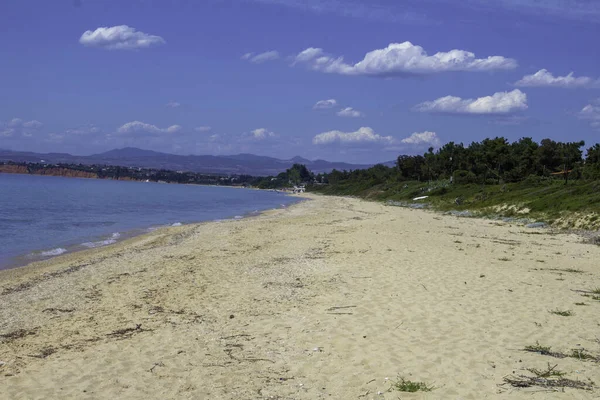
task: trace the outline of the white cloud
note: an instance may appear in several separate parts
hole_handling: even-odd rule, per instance
[[[65,138],[65,134],[51,133],[50,133],[45,141],[48,142],[62,142]]]
[[[309,62],[323,55],[324,55],[324,53],[323,49],[319,48],[307,48],[295,56],[294,61],[292,65],[299,63]]]
[[[280,57],[279,53],[276,51],[269,51],[254,55],[254,53],[248,53],[244,54],[241,58],[245,60],[249,60],[250,62],[258,64],[279,59]]]
[[[66,140],[78,140],[85,141],[89,144],[90,143],[95,144],[100,137],[104,139],[107,137],[104,135],[99,135],[103,131],[96,126],[92,124],[88,124],[75,128],[66,130],[62,132],[55,132],[49,133],[44,141],[52,143],[58,143],[62,142]]]
[[[575,77],[573,72],[572,72],[565,76],[558,76],[556,77],[550,72],[545,69],[542,69],[534,74],[525,76],[520,80],[515,83],[515,86],[526,87],[547,87],[570,88],[585,88],[600,87],[600,80],[594,80],[593,78],[584,76],[580,77]]]
[[[430,74],[451,71],[483,71],[515,69],[518,63],[513,59],[497,56],[492,56],[482,59],[476,58],[474,53],[457,49],[446,52],[439,52],[430,56],[421,46],[414,45],[409,41],[401,43],[392,43],[383,49],[379,49],[368,52],[362,60],[355,64],[347,64],[342,57],[327,56],[321,48],[308,48],[295,56],[294,64],[305,64],[310,68],[317,71],[347,75],[362,75],[386,77],[393,76]]]
[[[326,100],[321,100],[316,103],[313,107],[313,109],[329,109],[335,107],[337,104],[337,100],[333,99],[330,99]]]
[[[83,126],[73,129],[69,129],[65,131],[66,134],[71,135],[84,135],[95,134],[100,132],[100,129],[94,125],[85,125],[87,126]]]
[[[312,141],[314,145],[342,144],[346,145],[371,144],[375,144],[388,145],[393,143],[394,139],[390,136],[383,136],[376,134],[372,128],[368,127],[361,127],[358,131],[352,132],[344,132],[336,130],[322,133],[315,136]]]
[[[259,129],[252,130],[250,133],[250,137],[255,140],[263,140],[274,137],[277,135],[275,133],[270,131],[265,128],[257,128]]]
[[[581,119],[590,121],[590,125],[594,128],[600,128],[600,105],[587,104],[578,114],[578,117]]]
[[[345,117],[354,118],[363,117],[364,115],[363,113],[350,107],[346,107],[335,114],[341,117]]]
[[[165,106],[169,108],[177,108],[181,106],[182,105],[178,102],[174,101],[169,101]]]
[[[43,125],[42,123],[36,120],[31,120],[33,121],[29,121],[25,122],[22,124],[23,128],[34,129],[38,129],[42,127]]]
[[[414,109],[421,112],[447,113],[464,114],[506,114],[521,110],[528,109],[526,94],[517,89],[510,92],[499,92],[492,95],[474,99],[463,99],[459,97],[451,96],[442,97],[432,101],[428,101],[417,105]]]
[[[7,126],[12,128],[21,127],[23,124],[23,120],[19,118],[13,118],[12,120],[8,122]]]
[[[0,122],[0,137],[11,137],[16,136],[31,137],[43,127],[43,124],[37,120],[25,121],[19,118],[14,118],[6,123]]]
[[[133,28],[126,25],[109,27],[100,27],[93,31],[88,30],[82,34],[79,41],[82,45],[90,47],[97,47],[112,50],[131,50],[145,48],[166,43],[162,37],[148,34],[143,32],[137,31]]]
[[[406,144],[418,146],[423,145],[430,145],[435,147],[439,147],[440,141],[436,133],[434,132],[426,131],[421,133],[416,132],[412,134],[408,137],[400,141],[401,143]]]
[[[133,134],[142,133],[159,135],[160,134],[173,134],[178,132],[183,128],[179,125],[173,125],[163,129],[157,127],[157,126],[145,123],[138,121],[133,121],[123,125],[117,129],[117,133],[122,134]]]
[[[198,126],[200,127],[196,127],[194,130],[198,132],[208,132],[212,130],[212,127],[208,126]]]

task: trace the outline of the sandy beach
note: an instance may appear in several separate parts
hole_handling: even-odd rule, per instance
[[[600,246],[584,244],[580,237],[487,220],[460,218],[345,198],[307,195],[309,201],[247,219],[182,226],[164,229],[108,247],[76,253],[0,273],[0,398],[14,399],[484,399],[600,399],[600,363],[572,357],[556,357],[522,350],[529,345],[551,346],[553,352],[600,355],[600,301],[582,295],[600,285]],[[598,386],[591,390],[572,389],[514,388],[503,381],[506,376],[531,375],[527,368],[546,369],[549,363],[568,378]],[[400,377],[433,385],[431,392],[407,393],[390,390]],[[563,317],[550,311],[572,311],[573,315]]]

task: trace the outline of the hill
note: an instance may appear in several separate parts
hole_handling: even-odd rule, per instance
[[[366,169],[373,165],[355,164],[318,160],[312,161],[298,156],[288,160],[250,154],[243,154],[222,156],[200,155],[177,155],[136,148],[128,147],[86,156],[80,156],[63,153],[41,153],[0,150],[0,161],[7,161],[36,163],[42,161],[55,164],[62,163],[93,165],[104,165],[185,171],[200,173],[225,175],[234,174],[244,174],[256,176],[276,175],[286,170],[296,163],[303,163],[312,171],[316,173],[328,173],[334,169],[341,170],[349,170]]]

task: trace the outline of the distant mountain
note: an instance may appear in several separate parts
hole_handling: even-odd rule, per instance
[[[117,149],[111,150],[103,153],[92,155],[91,157],[116,158],[146,157],[155,156],[159,156],[163,154],[158,152],[136,148],[126,147],[127,148]]]
[[[334,169],[343,170],[365,169],[370,167],[374,164],[353,164],[320,160],[313,161],[300,157],[295,157],[289,160],[283,160],[275,158],[250,154],[242,154],[225,156],[193,155],[184,156],[129,147],[87,156],[77,156],[64,153],[40,153],[0,150],[0,161],[31,162],[63,163],[111,165],[119,166],[189,171],[200,173],[221,174],[227,175],[234,174],[244,174],[258,176],[276,175],[286,170],[296,163],[304,164],[312,171],[316,173],[329,172]],[[393,165],[392,161],[384,165]]]
[[[295,157],[294,157],[289,161],[295,162],[293,163],[306,164],[310,163],[313,161],[297,156]]]

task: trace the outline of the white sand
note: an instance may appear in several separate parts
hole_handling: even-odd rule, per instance
[[[529,374],[525,369],[557,364],[568,378],[600,384],[600,363],[523,352],[524,346],[539,343],[565,353],[579,347],[600,355],[600,303],[573,291],[600,287],[600,247],[582,243],[576,235],[558,235],[484,220],[462,219],[345,198],[313,197],[311,201],[250,219],[170,228],[108,247],[69,255],[0,274],[0,336],[21,331],[21,338],[0,337],[0,399],[411,399],[416,398],[439,399],[583,399],[600,398],[600,391],[523,389],[502,385],[504,375]],[[435,385],[435,389],[425,394],[388,391],[398,376]],[[549,313],[551,309],[574,310],[575,316],[563,317]],[[583,273],[552,271],[569,268],[580,269]]]

